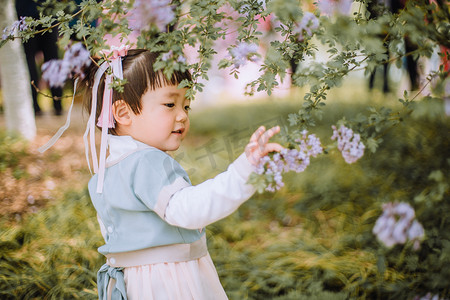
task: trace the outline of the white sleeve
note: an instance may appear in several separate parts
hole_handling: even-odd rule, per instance
[[[197,229],[202,228],[231,214],[244,202],[254,194],[255,190],[253,186],[246,183],[250,174],[254,171],[254,166],[249,163],[245,155],[243,153],[230,165],[226,171],[198,185],[186,187],[176,192],[171,198],[165,212],[165,219],[169,224],[180,227],[190,229]]]

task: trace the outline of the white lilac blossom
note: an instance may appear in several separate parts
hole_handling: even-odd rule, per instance
[[[42,65],[42,75],[43,79],[47,81],[51,87],[63,87],[65,81],[69,78],[76,76],[84,78],[83,68],[89,66],[91,62],[90,57],[89,51],[86,50],[81,43],[77,43],[68,48],[64,55],[64,58],[61,60],[51,60],[47,62]]]
[[[156,25],[160,31],[164,31],[166,26],[172,22],[175,18],[175,14],[172,9],[171,2],[170,0],[136,0],[130,13],[129,22],[131,28],[139,30],[146,29],[152,24]]]
[[[343,157],[346,162],[350,164],[355,162],[363,156],[365,147],[363,143],[360,140],[360,134],[354,134],[352,130],[343,125],[340,126],[339,131],[333,124],[332,128],[333,130],[333,134],[331,138],[333,140],[337,139],[338,150],[341,151]]]
[[[13,36],[17,29],[18,32],[28,29],[28,26],[25,20],[25,17],[21,16],[19,20],[16,21],[9,27],[4,28],[2,36],[2,40],[5,40],[12,36]]]
[[[302,132],[302,138],[295,140],[298,144],[298,149],[284,149],[278,153],[275,153],[271,158],[267,155],[262,158],[257,166],[256,173],[260,175],[264,174],[273,177],[273,182],[269,182],[266,188],[266,191],[273,192],[284,186],[282,179],[282,173],[292,171],[299,173],[304,171],[310,163],[310,156],[314,157],[323,152],[323,149],[318,138],[314,134],[308,135],[306,130]]]
[[[343,15],[348,15],[350,12],[351,7],[353,0],[319,0],[317,4],[319,10],[326,15],[331,16],[337,13]]]
[[[304,33],[305,31],[307,36],[312,36],[314,30],[316,30],[319,26],[319,21],[318,19],[313,13],[309,12],[305,12],[302,19],[296,28],[294,28],[294,33],[298,33],[298,38],[301,42],[304,38]]]
[[[373,229],[373,233],[377,236],[378,240],[382,242],[386,247],[391,247],[397,244],[403,244],[409,241],[413,241],[413,248],[417,251],[420,247],[420,242],[424,237],[424,230],[422,226],[415,218],[415,213],[413,208],[408,204],[403,202],[399,203],[390,203],[392,202],[383,204],[383,213],[377,220]]]
[[[237,46],[230,50],[230,52],[233,58],[235,68],[239,68],[241,66],[245,65],[248,60],[252,61],[256,61],[256,54],[258,50],[258,45],[244,42],[242,42],[237,45]]]

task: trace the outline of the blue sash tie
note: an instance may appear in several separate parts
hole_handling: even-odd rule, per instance
[[[97,277],[97,284],[98,288],[99,300],[107,300],[108,294],[107,295],[108,289],[108,285],[111,279],[115,279],[116,282],[114,287],[111,292],[111,300],[127,300],[126,290],[125,285],[123,270],[123,268],[112,267],[106,264],[104,264],[98,272]]]

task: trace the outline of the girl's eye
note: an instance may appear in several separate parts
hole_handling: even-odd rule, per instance
[[[170,108],[174,107],[176,105],[173,103],[168,103],[164,104],[164,105]]]
[[[190,111],[191,109],[191,107],[189,106],[185,106],[185,110],[187,111]]]

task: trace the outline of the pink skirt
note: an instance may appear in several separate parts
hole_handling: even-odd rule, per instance
[[[219,279],[218,275],[209,253],[201,258],[183,262],[165,263],[158,263],[124,268],[124,277],[128,299],[133,300],[186,300],[193,299],[197,300],[210,299],[219,300],[224,299],[228,299]]]

